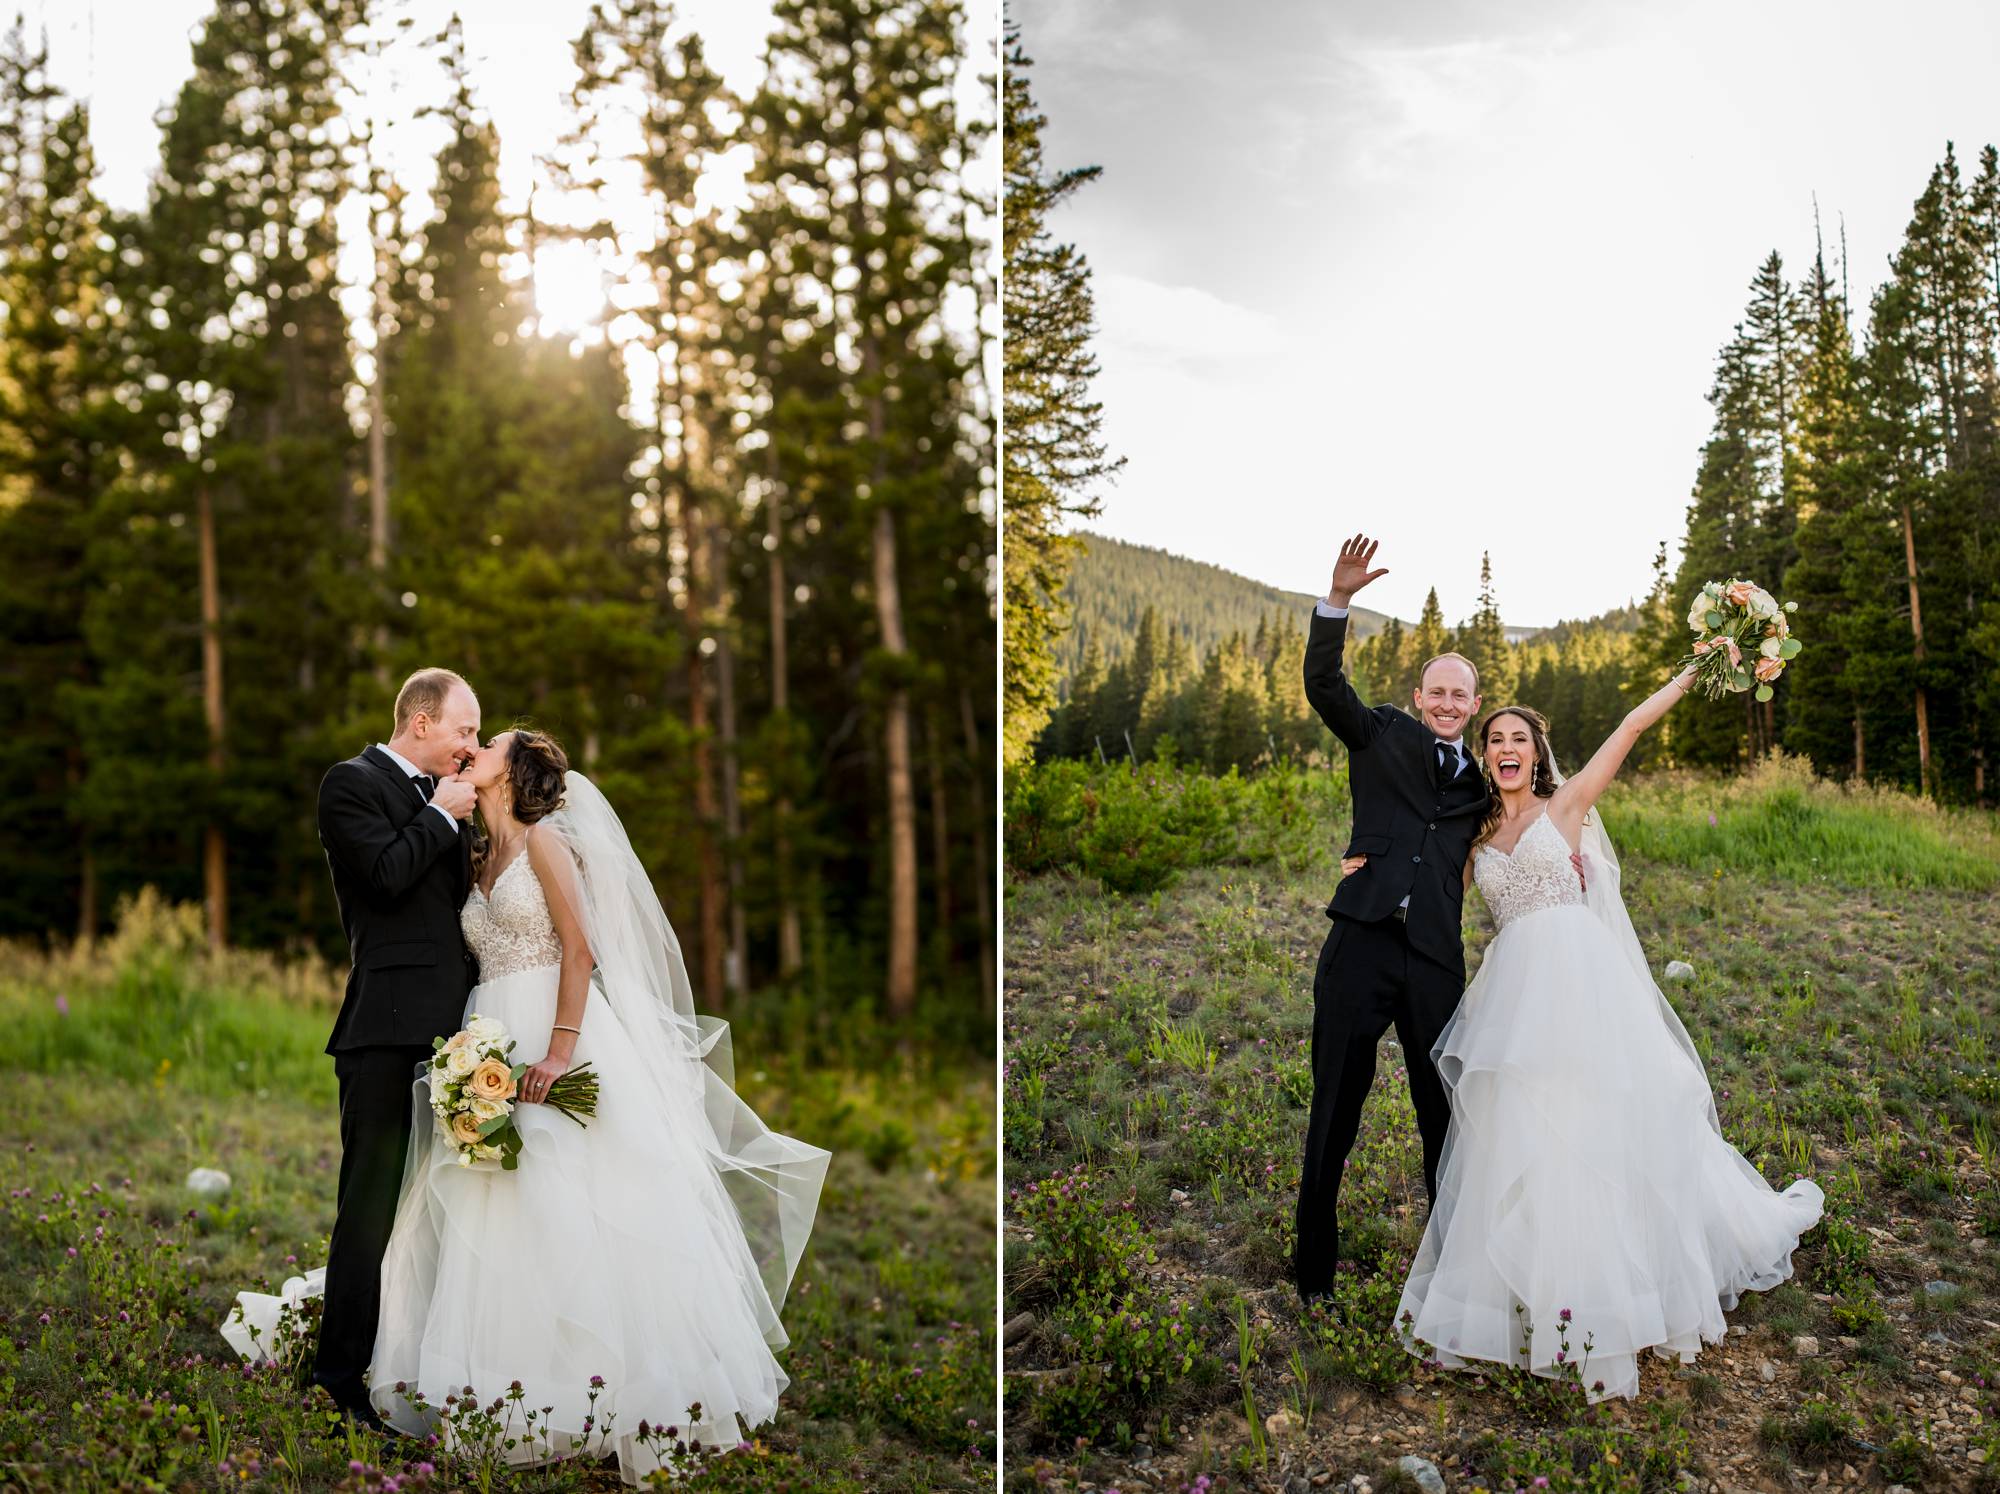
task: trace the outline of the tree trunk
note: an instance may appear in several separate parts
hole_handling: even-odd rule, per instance
[[[1906,490],[1900,502],[1914,645],[1913,654],[1919,676],[1914,692],[1914,701],[1920,765],[1920,791],[1924,797],[1932,797],[1933,785],[1926,693],[1921,680],[1925,651],[1920,612],[1917,563],[1914,546],[1913,514]]]
[[[891,690],[886,705],[884,729],[890,865],[889,910],[889,942],[885,999],[891,1017],[909,1017],[915,1006],[917,966],[917,869],[915,812],[910,739],[910,703],[908,687],[899,683]],[[907,653],[900,602],[894,519],[889,507],[878,500],[873,533],[873,568],[879,626],[885,651],[899,659]]]
[[[953,924],[952,876],[948,824],[947,791],[943,749],[935,710],[926,713],[926,735],[928,783],[931,811],[932,850],[934,869],[934,916],[937,941],[941,946],[948,946]]]
[[[212,792],[219,792],[226,766],[222,650],[216,529],[213,502],[209,488],[204,484],[198,490],[197,511],[203,690]],[[212,808],[204,836],[204,895],[210,948],[220,951],[227,943],[227,859],[224,829]]]
[[[1854,780],[1858,783],[1865,781],[1865,755],[1864,722],[1863,714],[1857,701],[1853,718],[1854,736]]]
[[[747,933],[744,897],[738,727],[736,704],[734,657],[727,619],[717,629],[716,671],[721,758],[722,813],[728,896],[728,954],[724,974],[726,988],[733,995],[744,991],[748,977]]]
[[[716,840],[717,808],[709,710],[706,656],[701,649],[707,579],[707,545],[698,513],[685,510],[683,526],[689,545],[687,604],[689,723],[693,739],[692,758],[697,835],[700,989],[709,1008],[720,1009],[725,1000],[723,877]]]
[[[373,252],[372,318],[375,342],[373,357],[374,370],[367,393],[369,490],[370,494],[368,568],[379,577],[387,570],[389,549],[388,461],[386,443],[386,404],[384,396],[390,316],[385,247],[379,233],[370,233]],[[373,163],[371,135],[370,186],[377,188],[380,178]],[[386,668],[386,661],[380,661],[377,668]],[[387,629],[377,629],[380,639]]]
[[[983,1009],[990,1018],[997,999],[994,932],[996,893],[989,870],[987,833],[988,823],[983,791],[987,779],[980,765],[984,762],[975,714],[969,691],[960,687],[960,712],[968,759],[971,765],[972,841],[975,888],[974,902],[979,932],[979,964]]]
[[[789,680],[787,624],[788,592],[782,544],[782,519],[776,486],[767,477],[766,516],[769,562],[769,595],[771,650],[771,713],[783,724],[788,714]],[[788,790],[780,790],[774,806],[774,862],[779,914],[779,973],[782,980],[794,977],[803,965],[800,919],[794,892],[790,833],[792,806]],[[789,783],[789,768],[780,768],[781,781]]]

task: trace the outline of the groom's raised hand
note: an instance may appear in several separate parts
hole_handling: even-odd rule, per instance
[[[1342,545],[1326,598],[1329,605],[1338,608],[1347,608],[1355,592],[1387,572],[1387,568],[1369,569],[1380,542],[1369,539],[1365,534],[1357,534]]]

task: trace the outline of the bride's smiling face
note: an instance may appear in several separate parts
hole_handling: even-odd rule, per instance
[[[1530,787],[1538,758],[1531,726],[1523,717],[1509,713],[1500,713],[1489,720],[1481,750],[1488,778],[1503,792]]]
[[[494,785],[506,777],[508,771],[507,758],[513,732],[509,731],[497,734],[475,754],[461,776],[476,788],[484,788]]]

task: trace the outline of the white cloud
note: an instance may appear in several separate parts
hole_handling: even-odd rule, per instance
[[[1209,365],[1269,357],[1296,347],[1296,339],[1271,316],[1190,285],[1163,285],[1137,276],[1098,271],[1093,278],[1100,329],[1100,345],[1106,362],[1182,362]]]

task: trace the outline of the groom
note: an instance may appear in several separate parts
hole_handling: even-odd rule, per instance
[[[460,931],[459,912],[471,886],[471,820],[476,790],[454,774],[479,747],[480,708],[467,682],[449,670],[430,668],[411,675],[396,697],[392,738],[330,768],[319,787],[318,823],[353,964],[328,1048],[338,1080],[342,1158],[313,1377],[354,1420],[385,1431],[371,1406],[363,1376],[372,1358],[380,1301],[380,1271],[396,1210],[410,1128],[415,1068],[432,1057],[432,1040],[457,1031],[476,972]]]
[[[1307,699],[1348,751],[1354,825],[1347,855],[1367,857],[1366,868],[1343,879],[1326,911],[1332,923],[1315,972],[1312,1053],[1314,1085],[1297,1208],[1296,1285],[1307,1303],[1330,1291],[1338,1250],[1335,1199],[1374,1073],[1377,1042],[1393,1022],[1401,1044],[1424,1151],[1425,1180],[1433,1198],[1450,1109],[1429,1053],[1466,985],[1461,929],[1464,866],[1489,796],[1475,756],[1462,739],[1481,705],[1476,667],[1451,652],[1426,661],[1413,699],[1415,716],[1394,705],[1366,706],[1341,671],[1352,594],[1387,571],[1369,569],[1378,544],[1360,534],[1343,544],[1327,595],[1315,608],[1303,662]]]

